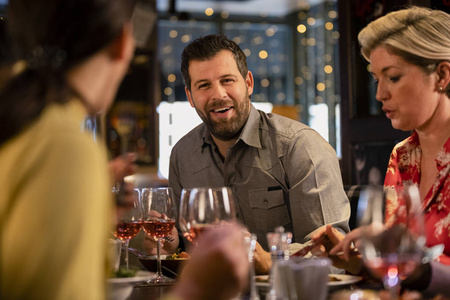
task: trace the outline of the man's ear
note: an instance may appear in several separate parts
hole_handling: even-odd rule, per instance
[[[191,106],[191,107],[195,108],[194,102],[193,102],[191,93],[187,87],[185,85],[185,92],[189,102]]]
[[[111,59],[124,60],[122,59],[130,60],[134,53],[135,45],[135,41],[133,35],[133,29],[131,23],[126,23],[123,27],[121,32],[119,34],[114,40],[110,46]]]
[[[246,77],[246,83],[248,91],[249,96],[252,95],[254,86],[254,81],[252,73],[249,70]]]
[[[444,61],[439,63],[436,69],[436,71],[438,75],[438,80],[437,85],[438,83],[438,88],[443,88],[443,90],[447,90],[446,89],[450,83],[450,62],[448,61]]]

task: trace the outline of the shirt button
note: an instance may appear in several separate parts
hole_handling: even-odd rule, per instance
[[[268,204],[268,200],[266,199],[265,198],[263,202],[266,206]]]

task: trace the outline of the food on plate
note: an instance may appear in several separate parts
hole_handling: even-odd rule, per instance
[[[112,273],[110,277],[113,278],[121,278],[132,277],[136,276],[136,274],[138,270],[134,269],[119,268],[118,270]]]
[[[343,280],[332,275],[329,275],[329,282],[336,282],[341,281]]]
[[[185,259],[189,259],[190,257],[190,256],[187,252],[181,251],[180,247],[176,252],[171,255],[166,256],[165,260],[172,260]]]

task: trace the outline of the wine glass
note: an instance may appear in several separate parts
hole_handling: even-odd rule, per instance
[[[134,189],[135,200],[132,208],[125,211],[120,215],[117,221],[116,228],[114,235],[123,242],[125,256],[124,261],[127,270],[129,269],[128,248],[129,242],[131,238],[135,237],[141,228],[142,219],[143,215],[141,203],[140,192],[138,189]],[[113,192],[118,194],[118,190],[114,189]]]
[[[190,188],[184,188],[186,189],[182,189],[180,200],[180,204],[178,220],[178,224],[181,231],[183,235],[188,241],[192,243],[193,242],[193,238],[191,237],[191,233],[193,233],[193,229],[191,227],[191,222],[187,222],[189,221],[190,208],[189,204],[189,200],[192,189]]]
[[[214,188],[200,187],[187,189],[182,190],[182,195],[180,203],[180,228],[183,232],[183,235],[190,241],[196,242],[195,241],[201,233],[210,227],[219,225],[225,221],[232,221],[236,219],[233,195],[231,189],[227,187],[218,187]]]
[[[134,113],[127,110],[122,110],[115,113],[112,118],[112,125],[117,132],[120,137],[120,152],[123,156],[128,152],[128,148],[129,140],[131,135],[135,129],[136,123],[136,116]]]
[[[161,240],[171,233],[175,225],[176,215],[176,211],[172,188],[164,187],[166,188],[146,188],[142,189],[142,195],[144,211],[143,224],[143,230],[157,242],[157,277],[149,281],[149,283],[165,283],[174,281],[174,279],[162,275],[161,266]]]
[[[390,299],[398,299],[398,294],[400,282],[413,272],[421,262],[425,243],[425,237],[424,222],[422,213],[420,196],[417,186],[411,185],[397,191],[390,189],[386,193],[391,193],[389,198],[396,197],[399,202],[403,204],[404,210],[399,217],[403,219],[393,224],[386,224],[384,216],[384,209],[385,195],[381,187],[370,187],[362,191],[360,200],[362,205],[367,207],[361,220],[362,230],[362,243],[361,250],[363,258],[363,262],[373,275],[381,279],[385,288],[390,291]]]

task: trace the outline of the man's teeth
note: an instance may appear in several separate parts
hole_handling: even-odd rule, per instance
[[[218,112],[223,112],[230,109],[232,107],[221,107],[223,108],[219,108],[214,110],[213,111],[217,113]]]

